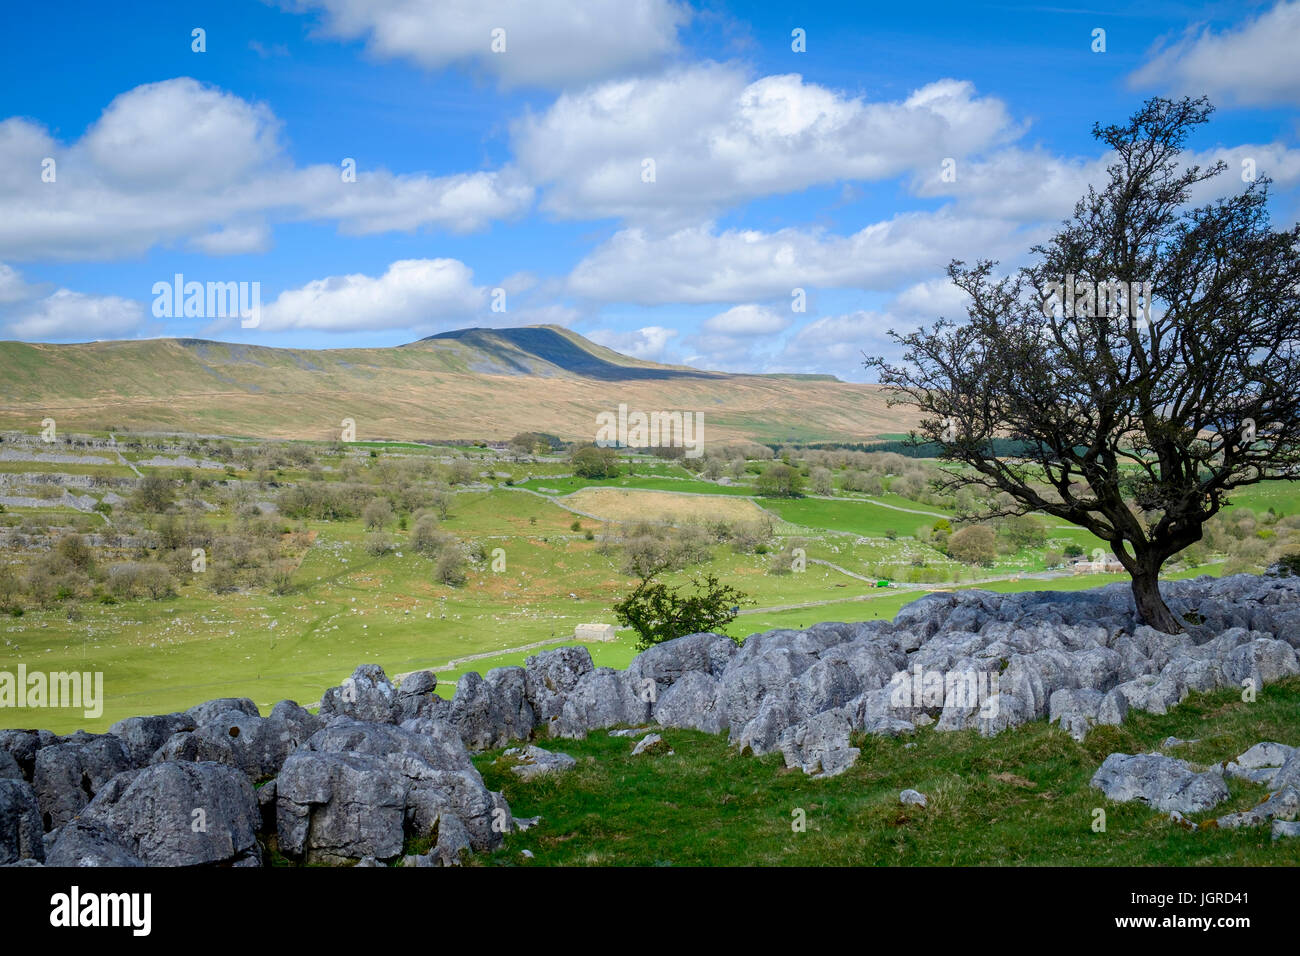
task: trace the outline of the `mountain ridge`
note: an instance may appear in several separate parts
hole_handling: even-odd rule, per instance
[[[457,435],[498,441],[522,431],[545,431],[574,441],[592,437],[596,415],[625,403],[634,408],[697,411],[709,420],[712,438],[768,441],[858,440],[899,431],[900,415],[886,409],[880,386],[842,382],[833,376],[733,373],[662,364],[624,355],[559,326],[454,329],[398,346],[308,349],[225,342],[188,337],[65,344],[0,342],[0,377],[6,384],[0,407],[0,426],[31,429],[50,416],[63,428],[102,431],[114,428],[219,433],[257,437],[326,439],[337,434],[343,418],[356,420],[358,437],[410,438]]]

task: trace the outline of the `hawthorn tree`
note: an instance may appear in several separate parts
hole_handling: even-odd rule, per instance
[[[712,572],[692,579],[690,594],[685,586],[671,588],[656,577],[660,571],[655,570],[646,574],[633,591],[613,605],[613,611],[619,622],[634,629],[639,635],[638,650],[644,650],[656,644],[694,633],[719,632],[738,615],[740,605],[754,603],[744,593],[728,585],[722,585]]]
[[[980,518],[1041,512],[1074,523],[1106,541],[1129,574],[1140,620],[1168,634],[1184,630],[1161,596],[1157,580],[1164,561],[1202,538],[1202,525],[1226,505],[1232,490],[1268,479],[1297,479],[1300,428],[1300,226],[1273,230],[1267,207],[1269,179],[1262,176],[1210,203],[1191,205],[1192,192],[1228,168],[1221,161],[1205,169],[1179,161],[1187,136],[1213,112],[1208,100],[1152,98],[1123,125],[1094,125],[1093,134],[1114,152],[1104,189],[1089,188],[1059,232],[1031,250],[1031,264],[1010,275],[997,275],[993,261],[951,262],[947,274],[970,298],[966,323],[945,320],[905,335],[889,334],[903,349],[898,365],[870,357],[893,401],[912,405],[923,415],[912,440],[938,443],[943,457],[964,467],[945,470],[944,488],[978,485],[993,493]],[[994,454],[995,438],[1017,443],[1017,457]]]

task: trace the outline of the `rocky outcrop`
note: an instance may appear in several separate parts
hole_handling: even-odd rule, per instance
[[[148,866],[261,865],[261,852],[257,839],[260,813],[251,783],[243,774],[226,765],[210,762],[167,762],[117,775],[82,811],[77,822],[101,828],[130,854]]]
[[[451,817],[467,832],[473,849],[486,850],[498,844],[507,830],[508,808],[487,790],[454,726],[431,718],[416,718],[399,727],[360,721],[338,720],[312,737],[288,759],[277,779],[276,815],[279,846],[284,854],[310,862],[341,863],[371,856],[382,861],[398,858],[407,840],[429,838],[437,833],[441,821]]]
[[[1239,576],[1164,583],[1165,598],[1177,615],[1204,622],[1170,636],[1139,624],[1125,583],[1079,592],[963,592],[929,594],[904,607],[893,621],[817,625],[802,631],[781,629],[753,635],[740,645],[717,634],[692,634],[638,654],[626,671],[595,667],[585,646],[536,653],[524,665],[462,676],[450,700],[436,695],[437,676],[420,670],[394,684],[377,665],[364,665],[322,697],[318,715],[285,700],[264,717],[246,697],[210,700],[181,713],[129,718],[101,734],[0,730],[0,862],[32,865],[258,865],[273,845],[290,860],[344,864],[455,865],[466,851],[490,850],[517,826],[504,797],[487,789],[470,753],[519,743],[515,775],[531,778],[572,766],[571,759],[533,744],[623,726],[641,755],[672,753],[656,730],[675,727],[724,734],[741,753],[781,753],[786,765],[820,778],[844,773],[855,764],[860,736],[909,734],[922,726],[996,734],[1030,720],[1047,719],[1080,740],[1096,725],[1120,723],[1133,711],[1164,713],[1191,693],[1230,687],[1258,690],[1300,671],[1300,579]],[[1161,754],[1111,754],[1092,780],[1111,800],[1140,800],[1171,814],[1203,813],[1226,799],[1225,774],[1269,787],[1271,795],[1250,811],[1221,818],[1221,826],[1292,823],[1300,801],[1300,757],[1290,744],[1264,742],[1205,771]]]
[[[1197,773],[1186,762],[1155,753],[1132,755],[1115,753],[1108,756],[1091,780],[1091,785],[1101,790],[1110,799],[1117,802],[1139,800],[1166,812],[1176,811],[1183,814],[1201,813],[1211,809],[1228,798],[1229,792],[1221,774],[1213,770]]]
[[[31,785],[20,779],[0,779],[0,865],[15,863],[22,860],[44,860],[43,831],[40,810],[36,794]]]

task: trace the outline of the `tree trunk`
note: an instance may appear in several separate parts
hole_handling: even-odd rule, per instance
[[[1139,569],[1132,574],[1132,589],[1139,619],[1143,623],[1161,632],[1171,634],[1181,633],[1185,630],[1182,623],[1166,605],[1159,591],[1159,566],[1152,561],[1139,559]]]

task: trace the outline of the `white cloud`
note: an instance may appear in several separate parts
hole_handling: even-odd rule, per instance
[[[894,299],[891,308],[894,312],[916,317],[928,323],[942,317],[952,320],[964,319],[970,298],[966,292],[958,287],[945,275],[915,284],[901,291]]]
[[[955,180],[943,182],[940,166],[924,171],[912,180],[912,191],[923,197],[949,197],[955,201],[963,214],[986,215],[1026,222],[1049,220],[1057,221],[1070,215],[1077,200],[1085,194],[1089,184],[1105,184],[1107,157],[1093,159],[1057,157],[1041,149],[1012,148],[998,151],[982,159],[959,160],[954,168]]]
[[[465,321],[487,308],[487,290],[472,283],[472,271],[460,261],[452,259],[396,260],[381,277],[353,274],[313,280],[301,288],[284,292],[262,309],[260,328],[268,331],[309,328],[336,332],[411,328],[423,331]]]
[[[1176,41],[1168,45],[1157,44],[1149,53],[1149,61],[1129,76],[1130,85],[1136,87],[1161,87],[1192,95],[1208,94],[1214,102],[1245,106],[1294,105],[1300,95],[1300,61],[1295,54],[1300,45],[1300,3],[1280,2],[1270,10],[1233,28],[1217,33],[1209,27],[1192,26]]]
[[[677,31],[690,15],[685,5],[667,0],[445,0],[284,0],[283,6],[296,12],[322,11],[321,35],[348,40],[365,39],[368,52],[378,57],[404,59],[431,70],[462,64],[497,78],[503,86],[533,85],[554,86],[587,82],[655,64],[677,50]],[[505,51],[492,52],[493,30],[504,29]]]
[[[229,225],[202,236],[196,236],[190,240],[190,246],[198,251],[215,256],[233,255],[264,252],[270,247],[270,232],[264,222],[250,225]]]
[[[571,294],[595,300],[636,302],[642,304],[728,302],[791,296],[793,289],[845,287],[889,290],[908,280],[917,280],[943,269],[953,257],[969,257],[974,249],[981,255],[1002,260],[1023,253],[1031,242],[1018,234],[1016,224],[985,217],[960,217],[943,210],[933,213],[905,213],[847,236],[829,235],[817,230],[789,228],[770,233],[751,230],[716,231],[712,224],[684,229],[657,238],[640,229],[621,230],[581,261],[570,273],[568,284]]]
[[[263,250],[269,243],[264,219],[336,221],[343,233],[360,234],[438,227],[464,232],[521,212],[532,200],[532,190],[510,171],[469,173],[438,177],[359,168],[355,182],[343,182],[339,165],[293,166],[279,143],[279,125],[268,109],[184,77],[138,87],[117,97],[80,140],[63,147],[38,125],[15,117],[0,122],[0,255],[10,258],[113,258],[141,253],[158,244],[185,238],[196,248],[219,255]],[[55,183],[41,181],[42,160],[49,156],[58,162]]]
[[[768,367],[772,371],[830,373],[849,380],[865,380],[874,377],[864,367],[865,356],[893,354],[896,347],[886,332],[892,328],[903,334],[916,326],[888,312],[863,310],[850,313],[819,318],[808,323],[792,334]]]
[[[0,262],[0,304],[4,304],[23,301],[32,298],[36,295],[35,290],[24,281],[19,272],[6,264]]]
[[[543,114],[525,116],[512,127],[517,161],[535,184],[548,184],[543,206],[565,218],[619,217],[636,221],[667,223],[702,219],[730,204],[847,179],[883,180],[917,168],[937,168],[945,156],[964,156],[1016,133],[1002,102],[977,96],[971,83],[948,80],[931,83],[898,102],[868,102],[804,80],[799,74],[768,76],[752,82],[736,65],[701,64],[653,76],[619,80],[562,96]],[[654,161],[654,182],[643,181],[646,159]]]
[[[46,297],[33,302],[6,326],[7,333],[24,340],[72,339],[83,341],[127,336],[138,330],[145,317],[143,308],[139,302],[114,296],[91,296],[65,289],[61,289]]]
[[[680,334],[675,329],[659,326],[648,326],[630,331],[616,331],[605,329],[592,330],[586,337],[598,344],[635,358],[650,361],[663,361],[668,344]]]
[[[736,306],[704,321],[701,328],[705,333],[731,337],[741,337],[776,334],[788,328],[792,321],[790,317],[782,315],[768,307],[750,304]]]

